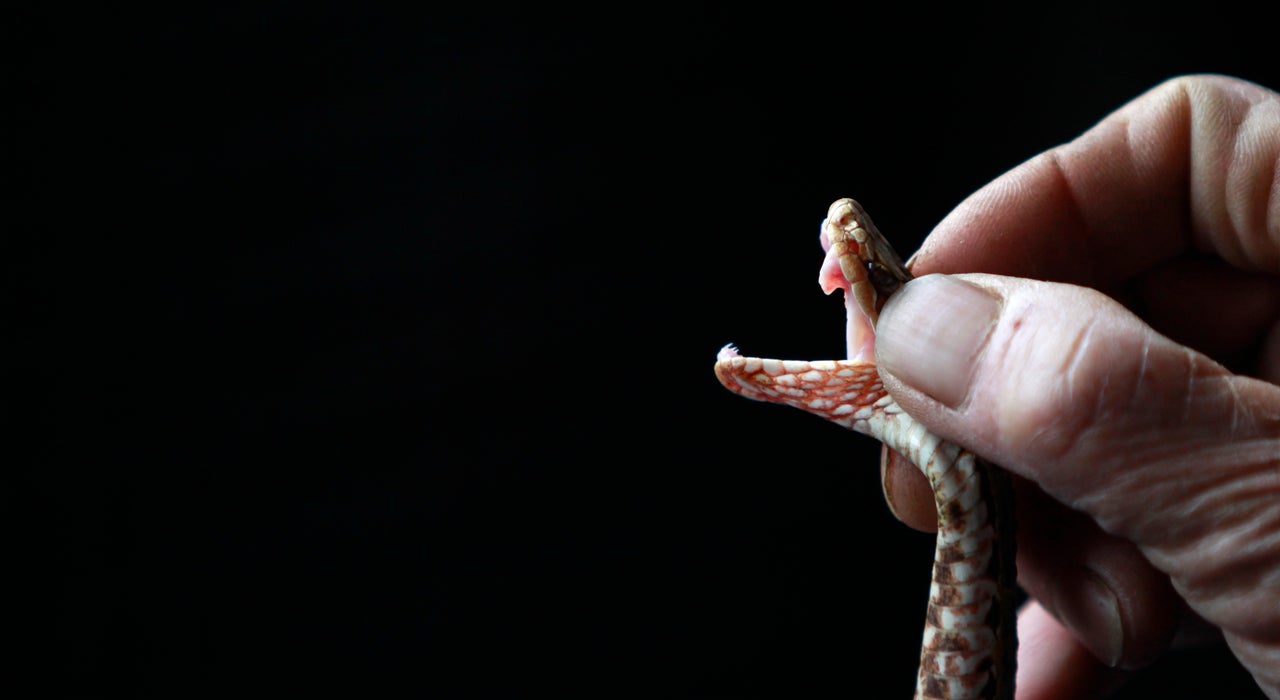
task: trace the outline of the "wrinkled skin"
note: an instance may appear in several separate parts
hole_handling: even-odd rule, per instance
[[[900,405],[937,434],[965,445],[1020,477],[1018,500],[1020,582],[1034,599],[1020,614],[1019,699],[1093,697],[1170,647],[1197,637],[1224,641],[1268,696],[1280,700],[1280,96],[1220,75],[1173,79],[1136,98],[1077,139],[1023,163],[971,196],[937,226],[910,263],[916,278],[891,299],[881,314],[876,352],[883,381]],[[933,499],[916,468],[888,454],[884,471],[885,494],[899,517],[917,528],[932,529]]]

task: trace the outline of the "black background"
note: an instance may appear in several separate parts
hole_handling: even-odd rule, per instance
[[[893,698],[911,693],[933,541],[895,522],[879,494],[877,444],[796,412],[745,402],[722,390],[710,371],[718,347],[732,340],[751,353],[813,359],[842,354],[843,307],[819,292],[817,226],[832,199],[856,196],[905,254],[963,197],[1012,166],[1078,134],[1140,92],[1183,72],[1224,72],[1280,88],[1271,22],[1221,2],[1183,10],[1106,3],[995,9],[852,3],[836,8],[627,5],[574,11],[525,5],[382,12],[315,4],[264,3],[149,13],[23,13],[8,23],[11,235],[5,235],[13,333],[7,411],[19,457],[3,488],[11,586],[4,627],[17,643],[13,682],[36,681],[49,697],[108,697],[356,690],[377,696],[524,696],[536,689],[601,696],[712,697],[858,696],[869,682]],[[1126,697],[1256,696],[1257,690],[1225,653],[1173,654],[1131,686]]]

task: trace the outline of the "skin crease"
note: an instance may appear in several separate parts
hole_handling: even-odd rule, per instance
[[[887,303],[878,327],[877,358],[885,385],[901,406],[932,430],[1006,467],[1018,480],[1019,577],[1033,601],[1019,614],[1019,700],[1098,697],[1194,631],[1209,629],[1228,646],[1271,699],[1280,697],[1280,444],[1280,95],[1257,85],[1221,76],[1185,76],[1159,85],[1126,105],[1077,139],[1023,163],[971,196],[939,224],[910,262],[915,279]],[[887,499],[900,519],[918,529],[934,529],[933,497],[917,468],[887,452],[882,476]],[[955,348],[952,358],[929,359],[941,347]]]

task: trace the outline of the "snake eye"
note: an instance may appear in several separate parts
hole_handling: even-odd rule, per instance
[[[874,262],[866,262],[868,280],[881,299],[881,303],[901,286],[901,281],[888,270],[878,263]]]

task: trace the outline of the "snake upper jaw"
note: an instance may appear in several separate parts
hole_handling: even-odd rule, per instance
[[[879,231],[861,206],[854,199],[844,198],[833,203],[822,223],[820,239],[826,254],[820,273],[819,282],[824,291],[829,294],[837,289],[844,290],[847,310],[847,342],[849,359],[874,363],[874,339],[879,313],[888,298],[910,279],[911,275],[895,251]]]
[[[843,291],[846,310],[846,342],[848,359],[855,361],[874,362],[875,330],[878,313],[877,293],[868,276],[867,271],[853,246],[857,246],[839,226],[839,218],[833,219],[830,214],[822,223],[821,242],[826,253],[819,275],[819,283],[825,294],[831,294],[838,290]]]
[[[846,336],[847,358],[854,361],[874,362],[876,316],[867,314],[867,308],[875,314],[873,291],[866,279],[851,281],[841,272],[838,262],[833,261],[836,256],[829,252],[821,272],[820,283],[825,293],[830,294],[838,290],[843,292],[846,315]]]

